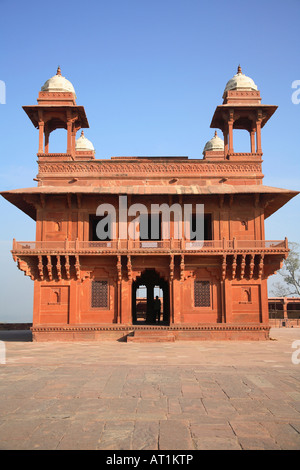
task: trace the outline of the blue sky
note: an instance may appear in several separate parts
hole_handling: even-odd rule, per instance
[[[300,79],[299,49],[300,0],[276,2],[266,0],[246,2],[237,1],[163,0],[139,1],[133,0],[42,2],[0,1],[2,23],[1,32],[0,80],[6,83],[6,104],[0,104],[1,131],[0,190],[33,186],[37,171],[36,156],[38,144],[38,133],[22,109],[23,105],[35,104],[40,89],[46,80],[55,74],[59,64],[63,75],[73,83],[77,96],[77,104],[85,106],[90,127],[85,134],[93,143],[96,149],[96,158],[107,158],[118,155],[186,155],[192,158],[201,158],[204,145],[213,135],[210,123],[215,107],[221,103],[223,91],[227,81],[236,73],[237,65],[241,64],[243,72],[254,80],[260,90],[263,104],[277,104],[278,110],[265,127],[262,134],[264,185],[300,190],[299,136],[300,126],[300,106],[292,103],[292,82]],[[35,225],[31,219],[1,198],[0,207],[2,222],[0,228],[1,296],[0,321],[32,321],[32,283],[16,268],[9,252],[13,237],[19,240],[35,240]],[[300,197],[296,197],[266,221],[266,239],[282,239],[286,236],[292,241],[300,243]],[[61,143],[60,133],[49,149],[55,152]],[[235,143],[243,147],[245,141],[243,136]]]

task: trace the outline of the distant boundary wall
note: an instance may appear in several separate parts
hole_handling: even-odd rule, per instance
[[[7,330],[30,330],[31,326],[32,328],[32,323],[0,323],[0,331]]]

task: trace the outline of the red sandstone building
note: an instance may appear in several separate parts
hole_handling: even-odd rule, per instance
[[[2,196],[36,221],[36,241],[20,242],[14,240],[12,254],[20,269],[34,281],[33,340],[49,340],[140,339],[166,333],[165,339],[254,339],[267,338],[269,332],[267,278],[277,270],[288,253],[287,240],[277,241],[265,240],[264,221],[298,193],[263,185],[261,130],[276,110],[276,106],[262,104],[260,94],[253,80],[243,74],[239,66],[237,74],[227,83],[223,96],[223,103],[216,107],[210,126],[221,131],[224,141],[216,134],[204,147],[203,158],[173,157],[114,157],[97,161],[92,143],[83,134],[76,140],[76,132],[89,127],[84,108],[76,104],[76,96],[72,84],[62,76],[60,71],[46,82],[39,93],[37,105],[23,107],[39,134],[37,187],[1,192]],[[164,222],[160,220],[160,229],[157,237],[145,236],[135,239],[120,237],[121,223],[118,217],[111,221],[112,229],[105,240],[98,240],[96,228],[101,218],[95,214],[99,204],[111,204],[119,212],[119,196],[126,196],[127,207],[141,203],[150,209],[150,204],[186,205],[204,204],[204,240],[202,245],[187,234],[177,237],[178,223],[171,218],[169,239],[161,238]],[[59,128],[66,129],[66,152],[51,154],[51,134]],[[234,136],[237,129],[249,131],[250,152],[237,154],[234,150]],[[162,316],[159,325],[153,315],[153,301],[157,292],[161,300]],[[136,292],[143,288],[146,295],[142,303]],[[137,314],[143,303],[146,314],[142,317]],[[129,215],[124,223],[128,224],[135,218]],[[192,214],[189,227],[194,223]]]
[[[269,314],[270,324],[273,326],[290,326],[288,327],[300,326],[300,297],[269,297],[268,301],[269,307]]]

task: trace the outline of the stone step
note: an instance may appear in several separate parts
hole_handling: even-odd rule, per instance
[[[175,337],[173,333],[169,331],[159,330],[158,331],[152,330],[137,330],[136,332],[135,330],[133,336],[128,335],[127,338],[127,342],[173,342],[175,341]]]

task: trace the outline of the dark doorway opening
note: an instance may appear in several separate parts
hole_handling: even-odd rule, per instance
[[[162,222],[162,218],[161,214],[155,214],[149,215],[141,214],[140,219],[140,240],[142,241],[153,240],[161,240],[162,234],[161,230]]]
[[[112,240],[112,226],[109,214],[108,216],[103,216],[89,215],[89,240],[92,241],[108,241]],[[104,237],[100,238],[98,237],[97,232],[97,224],[103,220],[106,218],[106,223],[104,227]]]
[[[211,214],[207,213],[205,214],[204,215],[204,240],[212,240],[212,218]],[[194,234],[196,230],[196,214],[192,214],[191,219],[191,230],[192,230]],[[196,236],[195,235],[190,237],[191,240],[196,240]]]
[[[134,325],[141,325],[145,324],[150,325],[169,325],[170,321],[169,285],[169,282],[163,278],[153,269],[146,269],[132,284],[132,321]],[[158,309],[160,310],[158,314]]]

